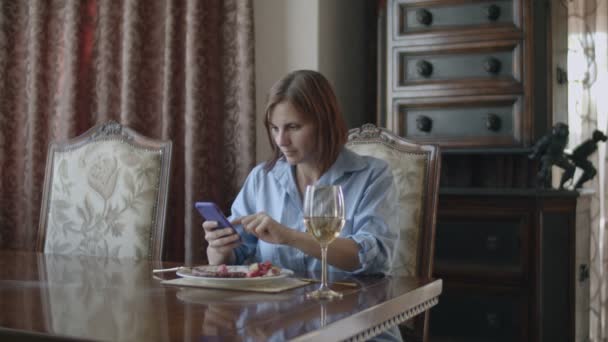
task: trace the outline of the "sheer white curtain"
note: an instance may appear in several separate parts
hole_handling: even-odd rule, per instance
[[[562,4],[568,6],[568,59],[569,99],[568,122],[570,129],[570,147],[576,146],[583,141],[590,138],[593,130],[598,129],[606,133],[608,129],[608,0],[560,0]],[[598,172],[596,177],[584,185],[595,190],[591,205],[591,220],[590,281],[590,341],[608,341],[608,332],[606,328],[607,306],[606,296],[608,269],[608,235],[606,231],[606,196],[607,192],[606,173],[607,164],[605,143],[599,143],[597,152],[590,158]]]

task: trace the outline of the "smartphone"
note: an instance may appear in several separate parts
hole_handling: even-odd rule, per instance
[[[218,228],[223,228],[227,227],[234,228],[216,204],[212,202],[196,202],[195,205],[196,208],[206,221],[214,221],[218,222]]]

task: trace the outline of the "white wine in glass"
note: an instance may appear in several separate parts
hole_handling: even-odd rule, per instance
[[[304,201],[304,223],[308,232],[317,240],[321,247],[322,265],[321,285],[318,289],[307,294],[308,297],[319,299],[326,299],[341,298],[342,294],[334,291],[329,288],[327,280],[327,251],[328,247],[335,239],[339,234],[345,222],[345,217],[344,200],[342,190],[340,186],[307,186]]]

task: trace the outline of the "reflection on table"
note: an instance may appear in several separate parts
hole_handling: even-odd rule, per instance
[[[24,252],[0,251],[0,337],[29,335],[63,337],[98,340],[138,340],[155,341],[194,340],[201,341],[223,339],[240,341],[249,340],[332,340],[352,337],[365,338],[434,306],[441,291],[441,280],[423,280],[404,277],[368,277],[346,279],[359,283],[358,287],[335,286],[336,290],[343,292],[343,299],[326,302],[306,299],[305,293],[319,285],[314,284],[274,294],[199,288],[184,288],[164,286],[152,277],[152,268],[176,266],[170,263],[155,265],[147,261],[77,256],[58,256]],[[343,275],[332,275],[337,281]],[[167,277],[176,277],[168,272]]]

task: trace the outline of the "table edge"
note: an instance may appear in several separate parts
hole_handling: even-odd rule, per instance
[[[441,279],[436,279],[430,283],[396,298],[394,302],[381,304],[376,306],[362,311],[345,319],[334,322],[324,327],[297,337],[289,341],[295,342],[314,341],[337,340],[360,341],[366,340],[379,334],[425,311],[438,304],[438,298],[442,291],[443,285]],[[417,303],[405,310],[396,312],[387,310],[392,307],[402,306],[417,296],[421,296]],[[352,322],[362,320],[373,323],[367,324],[368,328],[365,328],[363,324],[353,324]],[[352,329],[353,325],[360,328]]]

